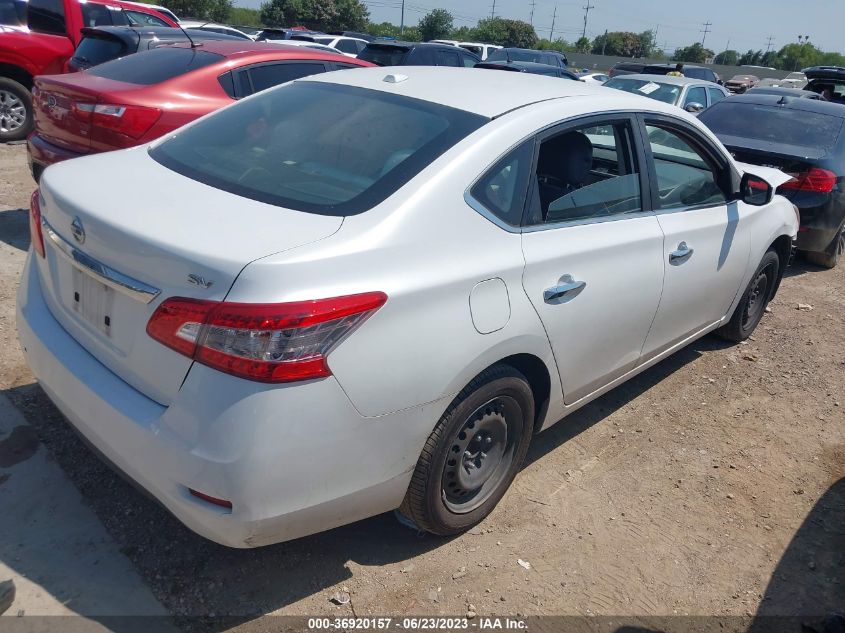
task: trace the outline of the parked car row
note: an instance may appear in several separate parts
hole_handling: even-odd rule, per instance
[[[260,62],[257,50],[235,54],[240,42],[212,41],[197,49],[182,44],[141,52],[73,75],[37,78],[38,127],[84,149],[122,135],[143,146],[68,160],[45,169],[30,205],[31,245],[18,293],[17,323],[21,347],[35,377],[66,417],[97,450],[193,530],[232,547],[254,547],[290,539],[395,509],[418,529],[445,536],[470,529],[494,510],[520,469],[533,435],[711,331],[734,343],[751,337],[783,277],[800,221],[792,202],[773,193],[791,179],[778,169],[738,162],[704,123],[671,104],[582,82],[514,72],[427,67],[367,68],[309,75],[234,103],[174,131],[171,127],[197,114],[175,88],[187,81],[208,109],[257,90],[277,71],[304,64],[299,60]],[[367,66],[368,62],[308,50],[325,65]],[[163,99],[176,101],[174,118],[159,107]],[[80,129],[73,138],[61,126],[69,120]],[[102,84],[108,92],[95,100],[89,90]],[[289,55],[306,51],[278,46]]]

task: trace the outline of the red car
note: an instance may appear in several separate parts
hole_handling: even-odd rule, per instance
[[[368,62],[307,48],[246,41],[207,41],[195,47],[180,44],[138,53],[99,65],[79,73],[37,77],[33,93],[36,129],[27,141],[31,172],[37,181],[45,167],[55,162],[88,154],[131,147],[151,141],[199,117],[256,92],[306,76],[335,70],[373,66]]]
[[[36,0],[4,2],[0,1],[0,36],[0,142],[23,139],[32,129],[32,112],[30,92],[36,75],[66,72],[66,65],[80,40],[82,27],[110,25],[178,26],[168,15],[149,6],[118,0]]]

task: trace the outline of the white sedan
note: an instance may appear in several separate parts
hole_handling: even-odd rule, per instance
[[[240,101],[146,146],[64,162],[47,169],[32,200],[30,248],[18,296],[17,324],[25,357],[47,394],[88,441],[193,530],[223,545],[253,547],[301,536],[395,509],[422,529],[445,536],[469,529],[492,511],[518,473],[532,436],[710,331],[736,342],[751,336],[781,280],[799,224],[795,208],[772,190],[789,178],[776,170],[738,164],[707,128],[674,106],[625,93],[523,73],[502,73],[495,82],[471,69],[411,67],[350,70],[309,77]],[[138,181],[156,185],[139,193]]]

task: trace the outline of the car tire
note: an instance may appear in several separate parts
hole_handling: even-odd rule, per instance
[[[721,337],[732,342],[740,342],[746,340],[753,332],[764,315],[765,309],[771,299],[776,288],[780,267],[780,258],[774,250],[769,250],[765,254],[742,296],[730,321],[715,332]]]
[[[25,139],[31,131],[33,126],[33,110],[31,94],[23,85],[9,78],[0,77],[0,143]]]
[[[418,461],[407,492],[399,511],[420,529],[438,535],[454,535],[469,529],[487,517],[504,495],[522,465],[532,436],[535,406],[532,391],[524,375],[510,366],[498,365],[484,371],[460,392],[440,419],[426,442]]]
[[[831,269],[837,266],[845,252],[845,225],[843,228],[836,236],[829,246],[823,252],[806,252],[806,259],[811,263],[826,268]]]

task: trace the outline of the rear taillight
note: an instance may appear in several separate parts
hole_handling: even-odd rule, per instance
[[[830,193],[836,184],[837,180],[836,174],[828,170],[814,167],[808,171],[796,174],[793,174],[793,179],[781,185],[778,189],[787,190],[823,193]]]
[[[161,109],[134,105],[102,104],[85,103],[79,102],[74,104],[74,109],[83,119],[87,113],[92,117],[91,122],[96,127],[103,128],[120,133],[135,139],[142,137],[155,123],[161,115]]]
[[[40,201],[40,191],[36,190],[31,194],[30,205],[29,225],[30,231],[30,240],[33,248],[38,255],[45,258],[45,247],[43,237]]]
[[[275,383],[312,379],[332,375],[325,359],[330,350],[385,303],[388,297],[381,291],[326,299],[276,304],[254,304],[214,302],[178,297],[167,299],[156,309],[147,326],[147,333],[156,340],[182,354],[218,370],[247,379]]]

